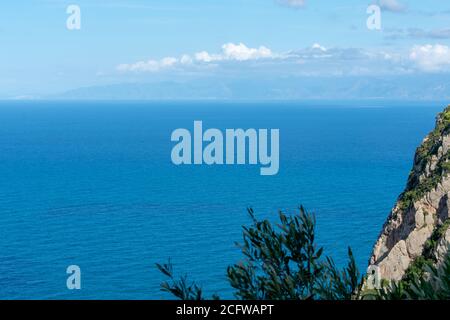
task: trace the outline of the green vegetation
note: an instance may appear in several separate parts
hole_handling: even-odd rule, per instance
[[[426,242],[424,247],[424,251],[423,255],[429,260],[435,261],[435,257],[433,255],[436,249],[439,242],[444,236],[447,231],[450,227],[450,218],[444,221],[444,223],[437,227],[433,232],[430,238]]]
[[[431,159],[432,157],[437,155],[439,149],[442,145],[442,136],[448,134],[450,131],[450,105],[443,112],[439,114],[435,129],[427,136],[427,138],[417,150],[414,162],[414,168],[410,174],[405,192],[400,195],[399,200],[399,205],[401,210],[404,211],[410,208],[413,203],[435,188],[441,180],[443,176],[450,172],[450,151],[442,156],[430,176],[420,181],[420,174],[424,172],[427,164]]]
[[[415,259],[408,267],[402,280],[395,283],[391,283],[383,279],[381,284],[382,288],[375,294],[372,292],[364,293],[360,296],[378,299],[395,300],[414,300],[419,299],[423,300],[446,299],[450,299],[450,253],[445,259],[442,267],[438,269],[435,266],[438,261],[435,256],[435,251],[440,241],[450,227],[450,219],[447,219],[444,223],[437,227],[425,244],[423,254]]]
[[[228,267],[227,276],[236,298],[246,300],[303,300],[307,299],[326,300],[379,299],[383,300],[412,299],[450,299],[450,254],[441,269],[434,268],[435,261],[426,256],[419,257],[409,267],[403,280],[394,284],[382,279],[382,289],[362,291],[364,279],[360,276],[351,249],[348,250],[349,260],[346,268],[340,271],[330,257],[323,258],[323,249],[315,246],[315,218],[301,207],[298,215],[288,216],[283,213],[279,214],[280,223],[275,226],[267,220],[258,221],[250,208],[249,213],[253,223],[250,227],[243,227],[243,242],[240,246],[244,258],[242,262]],[[158,269],[169,279],[161,284],[161,289],[182,300],[202,300],[206,298],[201,287],[187,280],[186,275],[177,280],[174,276],[172,265],[170,261],[166,264],[157,264]],[[450,226],[450,218],[436,230],[430,240],[439,241]],[[216,294],[210,299],[220,299]]]
[[[427,264],[425,265],[425,269],[420,271],[421,275],[417,274],[412,278],[407,281],[403,280],[397,283],[393,283],[379,291],[377,298],[383,300],[450,300],[450,255],[448,255],[440,268]]]
[[[301,207],[299,215],[289,216],[280,211],[279,216],[280,223],[275,226],[267,220],[259,221],[255,218],[253,210],[249,209],[249,213],[253,223],[250,227],[243,227],[243,242],[240,246],[244,258],[242,262],[228,267],[227,276],[231,287],[235,289],[235,298],[247,300],[301,300],[310,299],[349,300],[358,291],[361,280],[351,249],[348,249],[349,261],[347,267],[342,270],[337,268],[332,258],[328,257],[323,258],[323,248],[317,248],[315,242],[315,217]],[[188,283],[186,275],[178,280],[174,279],[172,266],[170,262],[163,265],[157,264],[158,269],[170,280],[162,283],[161,289],[182,300],[198,300],[205,299],[202,289],[194,283]]]
[[[410,208],[413,204],[413,203],[421,198],[427,193],[435,189],[441,180],[443,176],[449,173],[450,166],[450,162],[447,161],[450,160],[450,151],[445,155],[443,156],[437,164],[435,169],[430,176],[425,178],[417,184],[416,184],[414,188],[404,192],[401,196],[399,202],[400,208],[404,211]]]
[[[156,265],[160,272],[170,279],[170,284],[167,280],[161,283],[161,290],[169,293],[178,299],[187,301],[190,300],[204,300],[203,293],[202,289],[194,283],[188,283],[187,276],[183,276],[177,280],[174,276],[172,262],[171,264],[170,259],[167,264],[156,264]],[[218,297],[213,295],[212,299],[216,300]]]
[[[413,261],[405,272],[405,274],[404,278],[400,281],[403,285],[404,287],[408,287],[418,279],[422,278],[425,274],[427,269],[433,265],[433,260],[428,258],[424,256],[420,256]]]
[[[435,273],[438,271],[433,267],[437,262],[434,253],[440,240],[442,239],[447,231],[450,227],[450,219],[447,219],[446,221],[435,229],[430,237],[425,244],[423,254],[415,259],[409,266],[405,273],[405,275],[401,281],[395,284],[391,289],[395,291],[397,294],[401,292],[403,296],[403,299],[410,299],[414,297],[412,290],[422,284],[423,279],[427,277],[427,274]],[[396,298],[401,298],[400,295]],[[450,255],[448,261],[450,262]]]
[[[421,146],[417,149],[415,162],[419,165],[419,170],[423,170],[426,163],[431,157],[431,156],[436,154],[440,146],[439,142],[442,136],[446,134],[450,131],[450,105],[445,110],[438,115],[435,129],[431,132]]]

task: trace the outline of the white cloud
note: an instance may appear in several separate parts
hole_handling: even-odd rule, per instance
[[[134,72],[140,71],[155,72],[159,70],[160,70],[160,64],[158,61],[154,60],[150,60],[146,61],[141,61],[131,64],[120,64],[117,68],[118,71],[125,72],[129,71]]]
[[[315,43],[314,45],[313,43],[312,49],[314,50],[318,50],[324,52],[328,51],[327,50],[326,48],[317,43]]]
[[[198,61],[209,63],[210,62],[223,60],[221,56],[219,55],[211,55],[206,51],[202,51],[195,54],[195,59]]]
[[[178,62],[178,59],[177,59],[173,57],[165,57],[167,58],[163,58],[160,63],[161,65],[161,67],[170,67],[174,65]]]
[[[192,58],[188,55],[184,54],[186,55],[183,55],[180,59],[180,63],[184,65],[189,65],[193,63],[193,62]]]
[[[222,46],[223,52],[224,57],[228,60],[236,60],[240,61],[253,60],[263,58],[269,58],[273,57],[271,50],[266,47],[262,46],[256,49],[254,48],[249,48],[242,43],[237,45],[232,43],[229,43]]]
[[[378,5],[379,5],[382,10],[384,10],[392,12],[403,12],[406,10],[406,6],[398,1],[399,0],[379,0],[375,3]]]
[[[427,44],[429,45],[417,46],[413,47],[410,53],[410,60],[414,62],[421,70],[429,72],[443,71],[445,68],[450,66],[450,47],[443,45],[438,44],[434,45]]]
[[[275,58],[276,56],[270,49],[264,46],[261,46],[257,48],[250,48],[242,43],[237,44],[231,43],[227,43],[222,46],[222,52],[211,54],[206,51],[202,51],[195,54],[193,59],[190,55],[183,55],[179,58],[171,57],[166,57],[160,60],[155,60],[151,59],[147,61],[141,61],[130,64],[122,64],[117,66],[117,70],[123,72],[155,72],[179,66],[183,66],[194,65],[195,62],[200,63],[208,63],[224,61],[236,61],[240,62],[252,60]]]
[[[300,8],[304,6],[306,2],[306,0],[277,0],[278,3],[282,5],[294,8]]]
[[[117,66],[116,70],[123,72],[157,72],[165,69],[169,69],[174,67],[178,65],[187,65],[192,64],[192,58],[188,55],[182,55],[180,59],[173,57],[165,57],[160,60],[155,60],[151,59],[146,61],[139,61],[135,63],[129,64],[121,64]]]
[[[117,67],[117,71],[128,72],[126,71],[137,72],[155,72],[175,66],[180,61],[176,58],[172,57],[166,57],[158,61],[156,60],[141,61],[131,64],[122,64]]]
[[[271,58],[275,57],[275,56],[270,49],[264,46],[260,46],[259,48],[248,48],[245,44],[241,43],[237,44],[231,43],[227,43],[222,46],[222,52],[219,54],[211,54],[205,51],[198,52],[195,56],[197,61],[203,62],[226,61],[244,61],[262,59],[267,58]]]

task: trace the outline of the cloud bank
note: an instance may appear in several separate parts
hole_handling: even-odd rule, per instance
[[[274,56],[271,50],[264,46],[260,46],[259,48],[248,48],[245,44],[241,43],[237,44],[231,43],[227,43],[222,46],[222,53],[218,54],[211,54],[205,51],[194,54],[197,61],[207,62],[228,60],[243,61],[262,59],[269,58],[273,58]]]
[[[316,43],[309,47],[283,52],[276,52],[265,46],[251,48],[243,43],[225,43],[219,52],[200,51],[193,54],[185,54],[179,57],[168,56],[158,60],[154,59],[119,65],[115,68],[122,73],[151,73],[176,71],[180,74],[201,72],[234,74],[236,76],[244,75],[249,72],[256,72],[268,74],[284,74],[310,76],[375,75],[390,74],[410,74],[415,72],[434,73],[450,72],[450,47],[440,44],[414,45],[408,51],[382,50],[369,50],[358,48],[328,48],[320,44]]]
[[[231,43],[227,43],[222,46],[222,52],[218,53],[210,53],[206,51],[201,51],[194,54],[193,56],[185,54],[179,58],[171,57],[166,57],[160,60],[151,59],[147,61],[140,61],[130,64],[121,64],[117,66],[117,70],[123,72],[157,72],[166,69],[182,66],[191,66],[195,63],[206,63],[230,61],[236,61],[240,62],[254,60],[275,58],[276,56],[270,49],[264,46],[261,46],[257,48],[251,48],[242,43],[237,44]]]

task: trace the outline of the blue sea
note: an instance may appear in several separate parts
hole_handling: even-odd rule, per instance
[[[347,246],[352,246],[361,271],[365,271],[372,247],[391,208],[405,184],[412,162],[415,149],[434,125],[435,116],[445,105],[437,103],[340,102],[87,102],[0,102],[0,299],[163,299],[172,297],[160,291],[159,284],[165,279],[155,268],[155,262],[165,262],[170,258],[178,275],[188,274],[190,279],[202,285],[208,295],[217,293],[223,298],[232,298],[232,293],[225,276],[227,266],[240,260],[242,255],[234,243],[242,238],[241,227],[250,223],[246,208],[253,207],[258,217],[276,221],[278,209],[294,214],[301,204],[316,214],[318,243],[341,267],[346,261]],[[174,166],[171,161],[171,132],[179,127],[193,130],[193,120],[202,120],[204,128],[280,128],[280,170],[277,176],[260,176],[258,166]],[[82,290],[66,289],[66,267],[74,264],[81,267]]]

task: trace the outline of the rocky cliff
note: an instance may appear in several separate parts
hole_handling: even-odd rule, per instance
[[[391,212],[374,247],[369,264],[379,266],[380,278],[388,280],[401,280],[412,269],[416,269],[428,264],[439,264],[449,249],[450,243],[450,174],[450,106],[437,116],[435,129],[425,138],[417,150],[415,155],[413,168],[410,173],[405,191],[399,197],[397,202]]]

